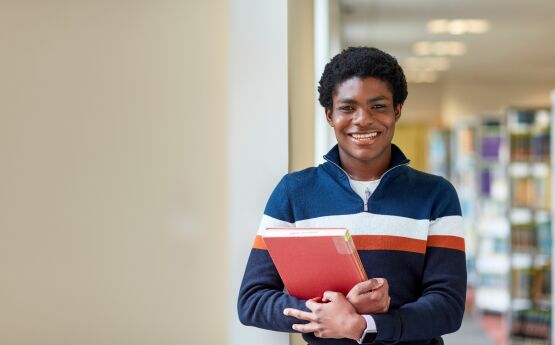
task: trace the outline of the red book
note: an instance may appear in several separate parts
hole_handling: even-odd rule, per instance
[[[325,291],[331,291],[340,292],[346,295],[355,284],[368,280],[350,234],[347,229],[329,228],[268,228],[266,233],[262,236],[270,255],[289,294],[304,300],[316,297],[322,297]]]

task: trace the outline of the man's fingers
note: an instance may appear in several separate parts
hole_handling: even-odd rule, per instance
[[[323,295],[323,296],[322,300],[326,302],[327,301],[335,301],[343,296],[341,293],[332,291],[325,291]]]
[[[359,295],[371,291],[373,286],[374,286],[374,282],[371,282],[376,279],[371,279],[359,283],[354,286],[351,290],[349,294],[354,293],[352,294]]]
[[[370,288],[373,290],[376,290],[381,288],[385,285],[387,285],[387,280],[384,278],[373,278],[369,280],[368,280],[371,284]]]
[[[303,333],[311,333],[316,332],[318,327],[316,324],[312,323],[309,323],[305,324],[293,324],[292,327],[294,330]]]
[[[388,297],[388,293],[384,289],[381,289],[373,291],[367,295],[370,296],[372,300],[380,300],[385,298]]]
[[[301,320],[312,321],[314,320],[314,315],[311,313],[292,308],[287,308],[283,310],[284,315],[294,317]]]
[[[316,310],[320,307],[322,303],[319,301],[325,302],[323,298],[314,298],[306,301],[305,304],[307,308],[314,312]]]
[[[349,295],[356,294],[360,295],[361,294],[367,293],[372,291],[378,289],[383,286],[385,282],[385,278],[371,278],[371,279],[361,282],[357,284],[353,287],[349,293]]]

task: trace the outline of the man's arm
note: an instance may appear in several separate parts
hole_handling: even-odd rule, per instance
[[[293,332],[292,325],[298,321],[295,319],[284,315],[283,310],[289,307],[306,310],[305,301],[299,299],[291,296],[283,291],[283,284],[275,268],[267,251],[260,249],[253,249],[250,256],[245,273],[239,294],[238,305],[239,320],[245,325],[257,327],[276,331]]]
[[[466,289],[466,270],[464,252],[456,253],[450,249],[428,248],[426,268],[425,278],[423,282],[424,287],[422,295],[417,301],[402,306],[396,310],[392,310],[384,314],[372,314],[378,331],[377,340],[394,342],[412,340],[427,339],[454,332],[459,329],[463,318]]]
[[[437,215],[431,223],[429,228],[425,263],[422,281],[422,293],[420,298],[414,302],[406,304],[395,310],[390,310],[385,314],[372,314],[378,330],[377,341],[392,342],[407,341],[432,338],[454,332],[460,328],[464,312],[466,292],[466,261],[464,249],[463,224],[458,198],[454,189],[448,181],[444,180],[441,186],[442,192],[439,196],[432,214]]]
[[[285,176],[277,186],[270,197],[263,216],[259,230],[248,260],[240,290],[237,307],[240,320],[242,324],[276,331],[293,332],[292,325],[299,321],[282,313],[285,308],[294,308],[306,311],[305,301],[291,296],[283,291],[284,285],[260,236],[267,227],[283,227],[294,226],[294,221],[287,193],[286,178]]]

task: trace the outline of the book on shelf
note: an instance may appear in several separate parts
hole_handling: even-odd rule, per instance
[[[368,279],[351,236],[348,230],[343,228],[268,228],[262,237],[288,293],[301,299],[309,299],[323,296],[324,291],[331,291],[340,292],[346,295],[354,285]]]
[[[549,310],[535,309],[525,309],[527,310],[518,311],[514,313],[512,322],[511,333],[514,340],[524,341],[528,338],[532,338],[538,340],[537,344],[550,344],[550,334],[551,314]],[[528,340],[527,344],[532,344]],[[538,342],[542,340],[545,342]]]
[[[511,162],[509,172],[511,196],[511,248],[513,255],[511,274],[511,344],[551,344],[551,292],[552,288],[551,269],[552,236],[551,215],[552,199],[551,195],[552,185],[551,179],[550,126],[551,119],[548,111],[544,109],[512,109],[508,115],[508,126]],[[528,257],[528,260],[513,260],[517,256]]]

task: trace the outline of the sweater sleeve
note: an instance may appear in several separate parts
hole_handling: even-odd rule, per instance
[[[261,237],[267,227],[294,227],[294,220],[287,192],[286,177],[284,177],[272,193],[265,209],[264,214],[249,257],[239,293],[238,302],[238,315],[242,324],[276,331],[293,332],[292,325],[301,321],[295,318],[283,315],[283,310],[289,307],[307,311],[304,301],[289,295],[284,291],[284,285]]]
[[[464,312],[466,289],[466,264],[464,242],[464,232],[459,201],[455,190],[450,183],[444,180],[442,190],[432,213],[428,233],[426,255],[421,288],[422,292],[420,297],[415,302],[409,303],[387,313],[373,315],[378,331],[376,341],[386,343],[396,343],[402,341],[413,341],[438,337],[442,335],[454,332],[460,328]]]

